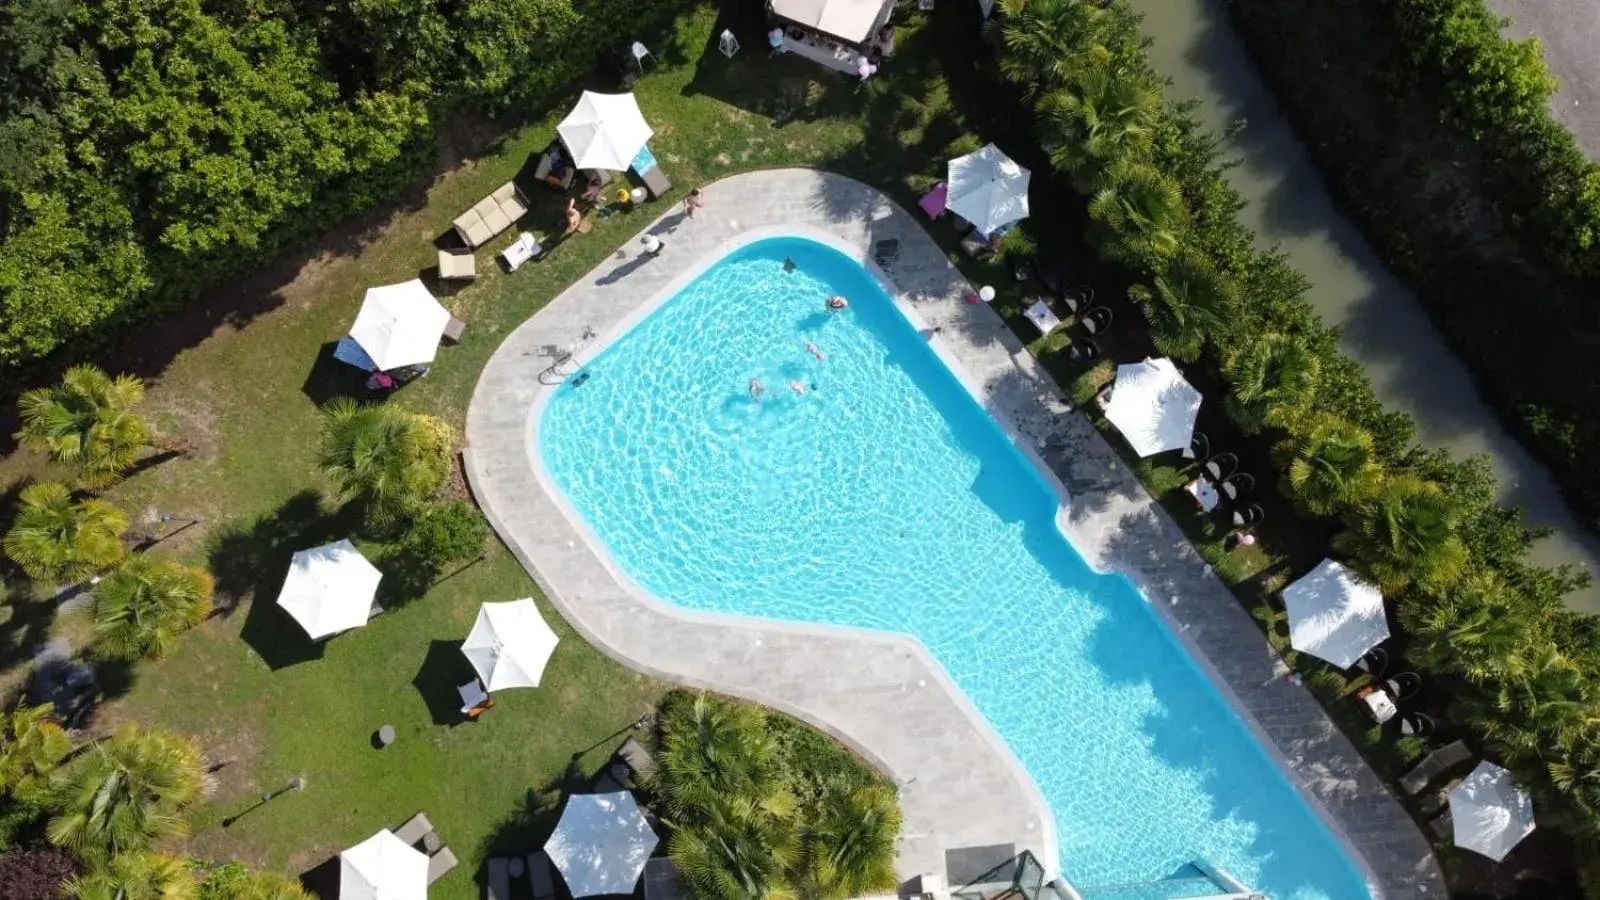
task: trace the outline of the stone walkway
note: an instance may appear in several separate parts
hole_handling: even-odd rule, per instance
[[[1600,8],[1586,0],[1489,0],[1490,10],[1512,19],[1504,34],[1513,39],[1537,37],[1542,45],[1544,59],[1551,73],[1560,82],[1557,90],[1548,103],[1555,118],[1573,133],[1580,147],[1592,158],[1600,157],[1600,57],[1594,50],[1600,43]]]
[[[1030,850],[1052,867],[1057,857],[1053,820],[1037,789],[1008,749],[918,641],[904,635],[729,617],[682,609],[647,596],[616,575],[533,461],[535,411],[561,376],[551,366],[569,349],[580,363],[696,274],[725,247],[761,231],[798,233],[823,239],[866,261],[879,240],[899,240],[899,259],[886,271],[898,301],[927,326],[942,327],[934,344],[1023,448],[1054,472],[1072,498],[1068,535],[1091,564],[1130,575],[1235,700],[1235,705],[1362,861],[1382,898],[1444,897],[1443,879],[1419,831],[1305,689],[1293,681],[1254,623],[1086,419],[1072,410],[1003,321],[985,306],[962,302],[970,288],[916,219],[873,189],[837,175],[792,169],[738,175],[704,188],[708,206],[690,223],[675,209],[650,226],[668,245],[659,259],[640,258],[634,241],[512,332],[486,366],[468,411],[467,471],[475,496],[498,532],[562,613],[584,637],[629,666],[672,681],[746,697],[799,716],[840,738],[895,777],[906,819],[899,869],[903,876],[943,871],[946,850],[1005,842]]]

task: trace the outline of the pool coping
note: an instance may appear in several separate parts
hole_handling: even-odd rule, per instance
[[[992,309],[962,300],[973,290],[915,218],[871,188],[841,176],[805,169],[782,169],[735,175],[701,189],[708,203],[691,222],[672,212],[647,227],[670,245],[658,259],[620,250],[515,329],[484,368],[468,411],[466,468],[474,493],[498,533],[569,622],[587,639],[627,665],[671,681],[755,699],[822,727],[892,775],[900,788],[906,824],[898,868],[904,876],[943,871],[943,850],[1005,842],[1030,849],[1055,872],[1054,821],[1030,776],[919,640],[908,635],[768,620],[682,609],[648,595],[621,574],[544,474],[534,450],[539,409],[559,378],[544,377],[554,359],[540,350],[589,358],[733,248],[777,233],[794,234],[825,242],[862,263],[912,321],[939,328],[933,349],[1063,497],[1071,496],[1059,523],[1076,549],[1094,568],[1128,575],[1365,875],[1376,898],[1443,897],[1443,878],[1420,832],[1304,687],[1296,683],[1248,615],[1087,420],[1073,413],[1051,380]],[[899,260],[886,272],[871,259],[876,240],[899,240]]]

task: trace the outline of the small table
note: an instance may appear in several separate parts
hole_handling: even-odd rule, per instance
[[[1208,479],[1198,478],[1185,486],[1185,490],[1191,494],[1204,512],[1212,512],[1217,508],[1220,498],[1218,490]]]
[[[423,835],[422,842],[425,850],[430,856],[438,852],[441,846],[441,840],[436,832],[430,830]]]
[[[1358,694],[1358,697],[1366,707],[1368,712],[1379,725],[1385,723],[1397,714],[1397,707],[1390,695],[1384,690],[1369,687]]]
[[[378,729],[377,735],[380,746],[386,747],[392,743],[396,738],[396,731],[393,725],[385,724]]]
[[[508,871],[511,878],[515,879],[521,877],[525,870],[523,859],[519,856],[510,858],[508,867]]]

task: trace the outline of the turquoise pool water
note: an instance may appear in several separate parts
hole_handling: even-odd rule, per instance
[[[663,600],[696,609],[910,632],[924,642],[1025,765],[1054,811],[1063,873],[1085,889],[1161,878],[1203,858],[1278,900],[1348,900],[1369,897],[1359,871],[1129,581],[1091,571],[1056,528],[1057,496],[858,264],[826,246],[794,237],[752,242],[720,261],[611,345],[554,393],[542,415],[537,449],[551,478],[628,576]],[[851,298],[848,310],[828,312],[824,300],[835,293]]]

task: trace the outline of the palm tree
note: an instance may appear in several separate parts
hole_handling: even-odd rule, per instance
[[[1583,745],[1592,745],[1595,729],[1600,726],[1600,704],[1583,669],[1549,643],[1526,647],[1520,667],[1522,674],[1498,679],[1487,697],[1473,693],[1464,693],[1461,701],[1471,720],[1502,752],[1509,762],[1529,763],[1562,760]]]
[[[55,460],[77,466],[85,483],[95,488],[112,483],[133,465],[140,450],[149,444],[149,434],[143,421],[133,410],[143,398],[144,385],[134,376],[122,375],[112,378],[95,366],[83,365],[70,368],[56,387],[29,390],[18,399],[23,428],[16,434],[24,445],[48,452]]]
[[[321,466],[339,485],[341,502],[358,501],[364,503],[375,522],[387,523],[415,507],[442,487],[449,473],[449,452],[455,436],[449,425],[434,417],[409,413],[390,406],[357,404],[344,397],[331,402],[323,409]]]
[[[276,873],[253,871],[240,862],[229,862],[208,872],[201,886],[200,896],[207,898],[226,898],[230,900],[313,900],[313,896],[296,880]]]
[[[849,789],[828,790],[822,798],[807,836],[807,873],[812,895],[830,900],[873,895],[894,889],[899,880],[893,863],[902,820],[896,798],[888,788],[880,785],[870,785]]]
[[[95,587],[96,651],[105,658],[128,660],[143,658],[161,658],[169,652],[183,632],[203,621],[210,612],[213,581],[209,573],[171,561],[140,557],[130,561]]]
[[[1357,569],[1392,594],[1414,582],[1434,590],[1446,589],[1460,578],[1469,563],[1468,551],[1456,532],[1460,506],[1435,483],[1408,474],[1385,477],[1380,485],[1377,498],[1365,504],[1349,519],[1348,527],[1339,537],[1339,546],[1353,557]]]
[[[80,900],[191,900],[196,897],[198,887],[188,862],[180,857],[162,853],[128,852],[112,857],[106,864],[85,875],[72,877],[65,886],[65,895]]]
[[[1533,645],[1548,643],[1552,610],[1525,592],[1514,590],[1492,569],[1471,575],[1449,593],[1439,596],[1418,592],[1407,593],[1400,607],[1400,618],[1413,642],[1407,651],[1417,665],[1427,669],[1456,672],[1479,683],[1496,683],[1528,675],[1527,652]]]
[[[1163,173],[1146,165],[1124,165],[1107,174],[1109,185],[1096,193],[1089,206],[1089,214],[1094,224],[1090,238],[1112,259],[1133,266],[1159,271],[1162,263],[1176,251],[1187,227],[1188,211],[1177,182]]]
[[[1281,442],[1274,451],[1279,467],[1286,469],[1290,497],[1313,515],[1334,515],[1362,504],[1374,496],[1383,482],[1383,472],[1378,462],[1372,436],[1365,429],[1328,414],[1318,414],[1305,423],[1304,433]]]
[[[1320,371],[1320,359],[1303,337],[1270,333],[1244,343],[1225,363],[1224,371],[1233,388],[1225,401],[1230,416],[1246,433],[1255,433],[1264,427],[1287,427],[1302,418],[1315,397]]]
[[[125,852],[146,850],[157,840],[184,833],[185,825],[181,812],[200,797],[205,786],[204,760],[196,744],[165,732],[144,732],[130,721],[71,765],[52,789],[52,808],[56,811],[48,824],[48,836],[53,844],[70,849],[92,866]]]
[[[62,727],[51,718],[54,709],[49,703],[35,706],[19,706],[8,713],[0,713],[0,794],[9,794],[16,802],[30,804],[42,798],[50,789],[50,780],[60,763],[72,751],[72,741]]]
[[[675,867],[702,900],[793,900],[798,896],[789,873],[801,859],[800,839],[792,815],[782,815],[742,800],[711,807],[704,821],[674,829],[668,851]]]
[[[1107,14],[1106,9],[1084,0],[1003,0],[1004,16],[1000,18],[999,32],[1005,51],[1001,56],[1000,67],[1002,75],[1010,82],[1020,86],[1028,97],[1067,81],[1084,65],[1103,65],[1106,61],[1104,47],[1092,49],[1097,31]]]
[[[1140,285],[1129,287],[1129,298],[1141,305],[1150,324],[1152,341],[1161,352],[1185,362],[1198,358],[1208,340],[1225,329],[1237,297],[1235,285],[1200,253],[1185,249],[1173,256],[1162,273],[1156,276],[1153,289]]]
[[[125,555],[121,537],[128,524],[126,517],[117,507],[107,501],[91,498],[75,502],[69,489],[60,483],[41,483],[28,486],[21,492],[19,508],[13,526],[4,537],[4,550],[32,579],[51,584],[82,579],[114,566]]]
[[[1094,66],[1045,96],[1041,104],[1042,126],[1047,143],[1054,148],[1051,163],[1069,173],[1074,189],[1089,195],[1108,186],[1118,167],[1146,160],[1154,138],[1154,127],[1161,108],[1161,88],[1146,77],[1116,71],[1104,66]]]
[[[710,811],[734,799],[769,803],[772,796],[787,793],[773,744],[766,730],[764,713],[756,707],[713,699],[699,694],[690,703],[669,708],[663,718],[660,760],[654,776],[654,788],[678,823],[685,824],[705,818]]]

